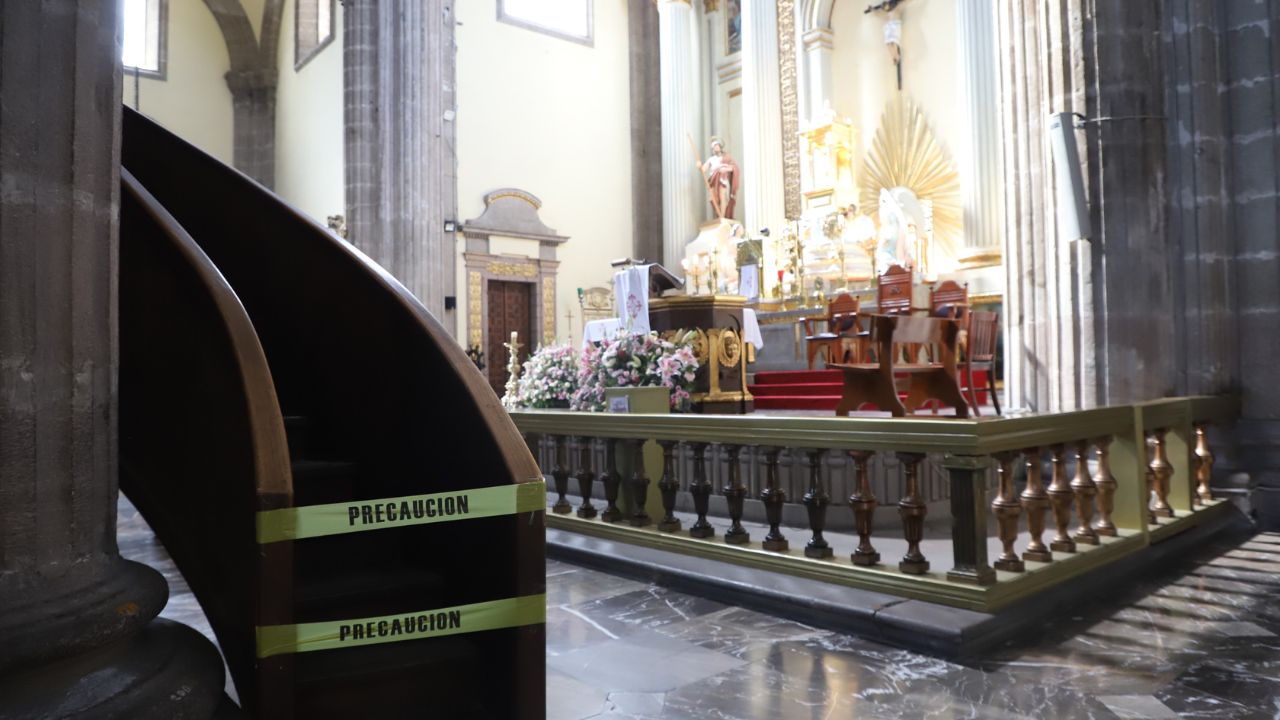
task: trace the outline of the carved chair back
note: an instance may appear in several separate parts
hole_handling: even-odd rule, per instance
[[[895,264],[889,267],[884,273],[879,276],[877,298],[877,312],[881,314],[907,314],[911,311],[912,289],[912,273],[910,269]]]

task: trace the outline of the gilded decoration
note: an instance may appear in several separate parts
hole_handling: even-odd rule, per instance
[[[554,343],[556,337],[555,316],[555,277],[548,276],[543,279],[542,293],[543,315],[543,343],[548,344]]]
[[[482,276],[479,271],[470,271],[468,275],[468,325],[470,345],[480,348],[483,344],[483,313],[482,309],[483,297]]]
[[[493,275],[504,276],[512,276],[524,278],[535,278],[538,274],[538,269],[536,265],[531,263],[519,263],[495,261],[488,264],[488,272]]]
[[[795,13],[794,0],[777,0],[777,16],[782,137],[783,141],[783,172],[784,210],[787,219],[794,220],[801,216],[802,206],[799,130],[799,119],[797,57],[795,42]]]
[[[908,190],[920,203],[932,205],[932,240],[928,249],[932,257],[956,258],[959,254],[963,226],[959,176],[949,157],[935,137],[923,112],[912,102],[899,95],[885,109],[863,166],[860,182],[860,207],[881,226],[886,220],[878,216],[883,191]]]
[[[741,343],[736,333],[730,329],[725,329],[720,333],[719,348],[719,352],[721,364],[732,367],[737,365],[739,359],[741,354]]]

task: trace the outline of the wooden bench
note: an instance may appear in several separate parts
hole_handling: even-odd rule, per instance
[[[920,407],[926,400],[933,399],[955,409],[956,417],[965,418],[969,416],[969,408],[957,383],[956,352],[959,325],[955,319],[931,317],[871,315],[871,341],[876,349],[878,361],[874,363],[832,363],[829,367],[842,369],[844,380],[841,400],[835,411],[838,416],[845,416],[868,402],[890,412],[895,417],[902,417]],[[941,362],[917,363],[895,363],[896,352],[895,343],[928,344],[938,347],[936,356]],[[895,375],[909,375],[910,385],[905,403],[899,400],[895,383]]]

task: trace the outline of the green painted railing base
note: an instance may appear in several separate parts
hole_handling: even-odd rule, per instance
[[[788,552],[775,552],[756,547],[726,544],[720,536],[706,539],[693,539],[685,533],[664,533],[651,526],[639,528],[569,515],[546,514],[548,527],[671,552],[706,558],[753,568],[983,612],[994,612],[1010,604],[1036,595],[1082,574],[1143,550],[1151,542],[1157,542],[1216,518],[1226,511],[1228,502],[1215,501],[1192,512],[1180,511],[1177,516],[1152,529],[1150,535],[1136,529],[1121,529],[1118,537],[1104,537],[1098,546],[1080,545],[1076,553],[1055,553],[1052,563],[1028,562],[1025,573],[997,572],[997,583],[987,586],[978,586],[946,580],[949,559],[934,558],[935,570],[923,575],[911,575],[898,571],[894,562],[872,567],[853,566],[848,558],[818,559],[805,557],[799,544]]]

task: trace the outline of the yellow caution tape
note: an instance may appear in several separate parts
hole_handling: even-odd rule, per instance
[[[536,481],[483,488],[381,499],[295,507],[258,512],[256,519],[258,544],[397,527],[508,515],[546,509],[545,482]]]
[[[545,593],[424,611],[358,619],[285,625],[261,626],[257,628],[257,658],[265,658],[280,654],[362,646],[541,624],[545,623],[546,607]]]

